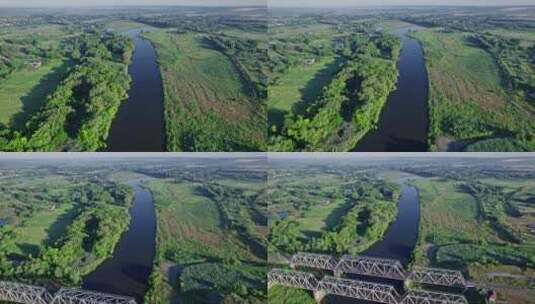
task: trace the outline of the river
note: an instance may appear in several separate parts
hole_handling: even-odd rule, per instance
[[[122,237],[114,252],[113,256],[102,264],[93,272],[84,278],[82,287],[85,289],[127,296],[135,297],[138,303],[143,303],[143,297],[148,288],[148,279],[152,270],[155,253],[156,220],[153,200],[150,192],[141,186],[141,181],[137,180],[128,183],[135,190],[135,196],[133,204],[130,210],[131,217],[131,221],[129,229]]]
[[[398,28],[393,33],[402,40],[402,48],[398,62],[399,77],[396,90],[390,95],[380,117],[377,129],[369,132],[357,145],[355,152],[416,152],[427,151],[428,113],[427,101],[428,97],[428,80],[423,51],[419,41],[408,36],[409,30],[418,30],[416,26]]]
[[[132,38],[135,44],[135,48],[129,70],[132,81],[128,99],[122,103],[112,125],[107,142],[109,151],[114,152],[159,152],[165,150],[163,91],[162,80],[157,61],[156,52],[151,43],[140,36],[142,29],[133,29],[123,33]]]
[[[420,211],[418,190],[414,186],[404,185],[398,203],[398,213],[396,218],[387,231],[383,239],[364,252],[363,255],[394,259],[400,260],[405,266],[410,262],[412,253],[417,241]],[[335,296],[328,296],[327,302],[331,304],[371,304],[376,302],[358,300]],[[361,279],[373,282],[388,284],[394,285],[399,291],[403,286],[403,282],[399,281],[351,275],[350,277],[356,279]]]

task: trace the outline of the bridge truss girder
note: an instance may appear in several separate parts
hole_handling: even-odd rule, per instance
[[[49,304],[50,295],[46,289],[42,287],[33,286],[19,283],[11,282],[6,282],[0,281],[0,301],[4,301],[9,302],[25,304]]]
[[[318,289],[323,291],[325,294],[329,294],[347,297],[351,298],[371,301],[388,304],[397,304],[398,302],[399,295],[393,286],[348,279],[326,276],[319,282]]]
[[[384,278],[404,280],[407,275],[402,265],[398,260],[370,257],[358,256],[344,255],[337,266],[335,271],[338,273],[347,273],[364,275]]]
[[[338,264],[338,261],[334,257],[330,255],[300,252],[292,256],[290,264],[292,268],[299,266],[310,268],[334,271]]]
[[[268,274],[268,284],[273,285],[281,285],[287,287],[310,290],[313,291],[317,290],[318,284],[318,280],[313,274],[305,272],[293,271],[288,271],[280,269],[272,269]]]
[[[51,304],[136,304],[136,302],[133,298],[129,297],[120,296],[98,292],[84,290],[80,289],[70,288],[61,288],[54,296],[53,301],[52,299]]]
[[[420,283],[427,284],[446,286],[455,287],[466,287],[467,283],[464,277],[460,271],[434,268],[420,267],[415,266],[412,270],[408,277],[409,280]]]
[[[463,295],[446,293],[440,292],[434,292],[422,290],[409,290],[401,302],[401,304],[468,304],[468,302]]]

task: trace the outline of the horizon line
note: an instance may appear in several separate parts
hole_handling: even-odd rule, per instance
[[[220,8],[236,7],[247,8],[267,8],[267,5],[223,5],[225,4],[217,5],[209,5],[197,4],[193,5],[183,4],[159,4],[155,5],[145,4],[136,4],[118,5],[108,4],[91,5],[81,4],[53,5],[36,5],[32,6],[8,5],[4,5],[0,4],[0,7],[5,8],[45,8],[49,9],[64,8],[110,8],[115,7],[119,8],[130,7],[193,7],[200,7],[207,8],[205,7]]]
[[[386,7],[406,8],[441,7],[505,7],[535,7],[535,4],[515,4],[511,5],[495,4],[457,4],[453,5],[449,4],[406,4],[408,5],[398,4],[384,5],[378,4],[356,5],[333,5],[329,6],[325,5],[297,6],[273,5],[243,5],[221,4],[217,5],[205,4],[153,4],[129,4],[121,5],[109,4],[89,5],[85,4],[47,5],[28,5],[24,6],[18,5],[12,5],[0,4],[0,7],[5,8],[39,8],[43,9],[70,8],[111,8],[115,7],[119,8],[130,7],[181,7],[224,8],[275,8],[292,9],[315,8],[331,9],[350,8],[375,8]]]
[[[535,4],[515,4],[511,5],[493,4],[458,4],[454,5],[446,4],[412,4],[408,5],[396,4],[389,5],[373,4],[366,5],[353,6],[355,5],[346,6],[348,5],[332,6],[317,5],[313,6],[295,6],[273,5],[268,5],[268,7],[273,8],[286,8],[290,9],[315,8],[356,8],[379,7],[403,7],[407,8],[422,7],[505,7],[503,8],[512,7],[535,7]]]

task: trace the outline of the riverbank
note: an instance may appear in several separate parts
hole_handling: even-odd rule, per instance
[[[419,42],[415,39],[410,37],[409,33],[420,30],[418,26],[403,23],[390,30],[400,39],[402,44],[400,56],[397,62],[398,75],[396,90],[390,94],[386,103],[382,110],[375,129],[370,131],[358,142],[354,151],[359,152],[424,152],[428,150],[427,143],[428,119],[428,80],[423,51]]]
[[[149,284],[149,276],[152,270],[155,253],[156,225],[156,217],[154,209],[154,204],[151,193],[145,189],[140,180],[136,180],[128,183],[135,191],[133,204],[130,209],[131,221],[128,229],[122,236],[113,253],[112,257],[104,262],[94,271],[83,279],[82,287],[85,289],[134,297],[139,303],[143,303],[143,299]]]

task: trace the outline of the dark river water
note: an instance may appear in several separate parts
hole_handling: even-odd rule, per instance
[[[394,259],[400,260],[405,266],[410,262],[412,253],[417,241],[419,221],[419,196],[418,191],[415,187],[404,185],[398,203],[398,214],[395,220],[390,226],[387,231],[384,238],[366,251],[362,255]],[[333,304],[370,304],[375,302],[359,300],[336,296],[328,296],[326,303]],[[403,282],[399,281],[376,278],[350,275],[349,277],[378,283],[394,285],[400,291],[403,286]]]
[[[428,80],[422,48],[418,41],[408,36],[408,31],[418,27],[406,27],[395,30],[394,34],[402,40],[402,49],[398,63],[399,77],[396,91],[391,94],[381,114],[377,129],[369,132],[358,144],[355,151],[362,152],[414,152],[427,151],[428,112],[427,108],[428,90]]]
[[[156,220],[155,216],[154,205],[151,194],[149,191],[141,187],[140,181],[134,181],[129,183],[135,191],[135,196],[133,204],[130,210],[131,218],[131,223],[129,229],[122,237],[114,252],[113,257],[102,264],[93,272],[84,278],[82,288],[90,290],[94,290],[102,292],[135,297],[138,303],[142,303],[143,297],[148,288],[148,279],[151,272],[155,253]]]
[[[158,65],[155,50],[151,43],[139,36],[141,29],[135,29],[123,33],[133,39],[135,44],[135,49],[129,69],[129,73],[132,79],[131,87],[128,100],[122,102],[116,117],[113,122],[107,142],[109,151],[116,152],[157,152],[165,150],[165,140],[163,110],[163,90],[161,76]]]

